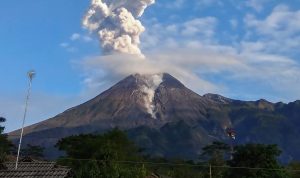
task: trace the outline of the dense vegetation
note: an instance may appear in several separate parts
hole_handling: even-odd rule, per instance
[[[296,178],[300,177],[300,171],[291,171],[300,169],[300,163],[293,161],[286,168],[280,165],[277,159],[281,152],[276,145],[252,144],[239,145],[235,147],[232,160],[230,160],[230,148],[227,144],[220,142],[215,142],[202,148],[202,153],[196,161],[187,161],[179,159],[171,159],[157,158],[147,155],[132,142],[128,138],[126,133],[117,129],[111,131],[101,135],[81,135],[64,138],[55,145],[60,150],[65,152],[66,156],[62,157],[57,160],[59,164],[71,167],[74,173],[75,177],[96,178],[144,178],[152,174],[161,175],[173,178],[205,178],[210,176],[210,172],[212,177],[225,178],[239,177],[244,178]],[[6,159],[13,148],[11,142],[7,140],[7,136],[3,134],[5,128],[0,125],[0,168],[4,168],[2,164]],[[23,157],[30,157],[34,159],[42,159],[44,150],[41,146],[28,145],[20,152]],[[5,122],[5,118],[0,117],[0,123]]]
[[[7,136],[4,134],[3,134],[5,127],[1,125],[3,123],[7,120],[6,119],[2,117],[0,117],[0,165],[0,169],[3,168],[2,162],[3,163],[7,158],[7,154],[9,154],[9,152],[10,152],[13,145],[12,144],[9,140],[8,142]]]
[[[67,157],[59,159],[59,163],[72,167],[75,173],[76,177],[80,177],[91,178],[95,177],[104,178],[117,178],[121,177],[136,178],[141,178],[146,176],[147,172],[143,164],[129,164],[132,162],[137,162],[142,161],[142,157],[139,155],[139,151],[137,147],[128,139],[125,133],[116,129],[108,133],[101,135],[85,135],[73,136],[63,139],[58,142],[56,146],[61,150],[66,151]],[[125,163],[123,161],[129,161]]]
[[[155,158],[144,154],[143,150],[138,148],[133,142],[129,140],[126,133],[117,129],[115,129],[102,135],[81,135],[64,138],[55,145],[60,150],[65,152],[66,156],[62,157],[57,160],[59,164],[71,167],[75,176],[79,178],[83,177],[88,178],[145,178],[152,174],[174,178],[205,178],[210,176],[220,178],[230,178],[234,177],[249,178],[296,178],[300,177],[300,172],[294,171],[300,169],[300,162],[291,162],[286,168],[280,165],[277,159],[281,152],[276,145],[252,144],[240,145],[235,147],[232,160],[230,160],[230,148],[227,144],[220,142],[215,142],[204,147],[197,161],[187,161],[179,159],[173,159]],[[0,165],[5,161],[7,154],[11,152],[12,145],[3,133],[5,127],[1,126],[0,133],[0,152],[1,154]],[[25,156],[40,160],[43,156],[43,148],[38,146],[28,145],[21,152],[22,156]],[[1,117],[2,124],[6,120]]]
[[[44,149],[46,148],[36,145],[27,144],[26,147],[21,149],[21,156],[24,157],[28,157],[32,159],[38,160],[42,160],[44,156]]]
[[[142,150],[137,148],[134,143],[129,140],[125,132],[116,129],[102,135],[81,135],[68,137],[59,141],[56,146],[60,151],[65,151],[66,155],[58,160],[60,164],[72,167],[74,171],[75,177],[82,177],[91,178],[95,177],[104,178],[143,178],[153,173],[174,178],[194,178],[209,177],[209,169],[211,168],[212,177],[225,178],[239,177],[244,178],[288,178],[291,176],[296,177],[295,172],[289,172],[277,162],[277,158],[281,152],[276,145],[250,144],[237,146],[233,155],[233,159],[229,161],[230,153],[230,147],[226,144],[219,142],[215,142],[203,148],[203,154],[199,156],[198,161],[186,161],[178,159],[169,160],[150,157],[142,154]],[[289,166],[290,169],[299,165],[295,163]]]
[[[243,145],[236,147],[235,153],[233,155],[233,159],[229,161],[229,166],[234,167],[249,167],[254,169],[238,169],[229,171],[229,177],[234,177],[253,178],[257,177],[262,178],[289,178],[287,171],[284,171],[282,166],[280,166],[276,158],[280,155],[281,151],[277,147],[276,145],[251,144],[246,144],[248,145]]]

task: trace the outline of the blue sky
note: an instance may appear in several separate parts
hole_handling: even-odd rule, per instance
[[[141,38],[141,51],[151,60],[159,65],[163,60],[173,64],[174,75],[182,80],[184,84],[201,94],[212,92],[221,94],[235,99],[254,100],[265,98],[274,102],[282,101],[289,102],[300,98],[300,61],[299,57],[300,45],[300,4],[298,0],[281,1],[271,0],[247,0],[243,1],[235,0],[156,0],[155,4],[147,8],[144,14],[140,19],[146,29]],[[7,117],[6,128],[10,131],[19,127],[22,116],[27,83],[26,72],[31,69],[38,71],[34,82],[28,117],[26,124],[31,124],[52,117],[68,108],[79,104],[96,95],[124,76],[127,70],[120,66],[116,68],[114,64],[102,62],[100,45],[95,35],[82,28],[81,20],[89,5],[89,0],[45,0],[41,1],[31,0],[24,1],[10,0],[0,1],[0,115]],[[96,57],[98,61],[97,65],[87,62]]]

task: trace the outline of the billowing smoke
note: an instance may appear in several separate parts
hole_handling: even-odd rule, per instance
[[[147,7],[155,2],[155,0],[92,0],[91,5],[83,19],[83,26],[90,30],[98,35],[100,40],[103,51],[105,54],[120,53],[132,54],[136,55],[143,56],[141,51],[139,47],[140,41],[140,37],[141,33],[145,31],[145,28],[137,18],[141,17]]]

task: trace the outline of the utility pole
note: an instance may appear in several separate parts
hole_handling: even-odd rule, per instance
[[[234,148],[234,143],[233,139],[231,139],[230,152],[230,160],[233,160]]]
[[[15,167],[16,170],[18,168],[18,164],[20,152],[22,140],[24,128],[25,121],[27,113],[28,103],[30,95],[32,85],[32,81],[35,75],[35,71],[32,70],[28,72],[27,75],[29,79],[29,85],[26,98],[25,104],[25,108],[23,118],[21,132],[18,148],[17,157]]]
[[[212,168],[210,163],[209,168],[209,172],[210,178],[212,178]]]

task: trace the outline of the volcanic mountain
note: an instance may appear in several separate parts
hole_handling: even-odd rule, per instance
[[[26,127],[24,141],[25,143],[37,144],[46,147],[46,154],[49,158],[58,156],[57,151],[53,146],[60,139],[67,136],[85,133],[102,133],[117,127],[118,128],[126,131],[131,139],[136,142],[139,146],[144,148],[146,153],[153,156],[174,157],[179,157],[187,159],[196,159],[201,152],[202,147],[216,140],[220,141],[229,142],[225,132],[226,128],[234,128],[237,133],[237,137],[236,144],[253,142],[257,143],[278,144],[284,152],[281,160],[288,161],[291,159],[300,159],[300,142],[298,138],[300,135],[300,101],[296,101],[288,104],[280,103],[272,103],[265,100],[251,101],[242,101],[234,100],[218,95],[212,94],[208,94],[201,96],[187,88],[179,81],[171,75],[164,73],[165,74],[142,75],[138,74],[130,75],[91,100],[70,109],[54,117],[36,124]],[[19,130],[10,133],[10,135],[19,135]]]

